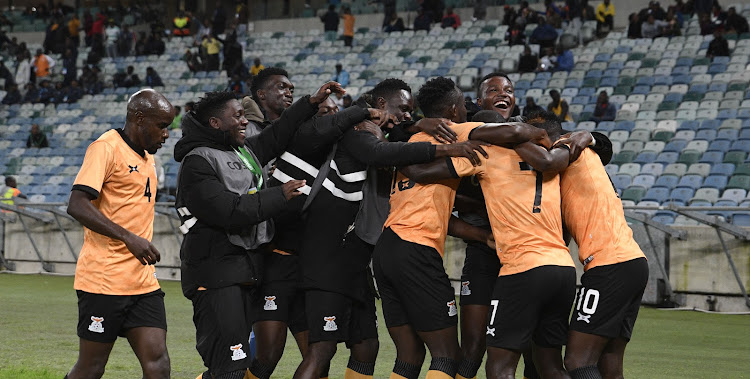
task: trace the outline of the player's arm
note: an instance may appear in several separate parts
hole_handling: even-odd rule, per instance
[[[513,148],[517,145],[526,142],[531,142],[549,148],[552,144],[545,130],[523,123],[514,122],[510,123],[486,124],[473,129],[469,135],[469,139],[474,140],[478,140],[502,147]]]
[[[341,137],[348,129],[362,121],[369,119],[371,117],[371,113],[369,109],[356,106],[352,106],[338,113],[309,119],[300,125],[294,140],[288,148],[293,150],[298,154],[305,155],[317,152],[328,147]]]
[[[454,208],[460,212],[469,212],[474,213],[487,214],[485,203],[474,198],[470,196],[459,194],[457,193],[455,197]]]
[[[532,166],[535,170],[543,172],[550,171],[558,172],[563,170],[568,166],[570,159],[570,147],[564,144],[556,145],[549,151],[543,147],[530,142],[526,142],[515,147],[514,149],[525,162]]]
[[[496,249],[495,242],[492,232],[488,230],[474,226],[466,222],[455,216],[451,215],[448,226],[448,234],[452,236],[466,240],[470,240],[485,243],[489,248]]]
[[[94,194],[95,190],[85,191],[82,186],[80,190],[75,188],[71,191],[67,213],[87,228],[97,233],[123,242],[131,253],[144,265],[149,264],[154,264],[160,260],[160,253],[148,240],[138,236],[112,221],[102,214],[91,202],[97,198]]]
[[[406,126],[405,130],[412,135],[421,132],[423,132],[431,136],[441,143],[452,143],[457,141],[457,133],[449,126],[453,124],[450,120],[443,118],[423,118]]]

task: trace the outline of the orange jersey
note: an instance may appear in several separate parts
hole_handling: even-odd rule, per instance
[[[153,235],[154,207],[157,180],[153,156],[144,151],[142,156],[131,148],[117,130],[110,130],[102,135],[88,147],[83,164],[74,182],[74,188],[86,191],[95,190],[100,195],[91,203],[107,218],[131,232],[150,241]],[[92,293],[114,295],[132,295],[148,293],[159,288],[154,266],[141,264],[130,252],[124,243],[84,228],[84,243],[77,262],[74,289]]]
[[[561,175],[562,214],[566,225],[579,247],[579,259],[584,265],[584,270],[599,266],[614,264],[645,256],[633,237],[632,231],[625,219],[622,204],[597,154],[590,149],[585,149],[577,160],[570,165]]]
[[[479,179],[484,196],[487,210],[501,263],[500,276],[524,272],[539,266],[552,265],[573,267],[574,263],[562,238],[562,230],[559,175],[555,173],[543,173],[536,171],[522,159],[514,150],[495,146],[485,146],[489,159],[480,156],[483,165],[473,167],[469,160],[464,158],[452,158],[455,172],[460,176],[476,175]]]
[[[442,256],[450,217],[455,199],[455,195],[460,179],[450,179],[431,184],[420,184],[412,181],[399,172],[392,187],[390,199],[391,210],[384,227],[390,227],[401,239],[426,246],[435,248]],[[459,142],[468,140],[469,135],[472,130],[484,123],[469,123],[455,124],[450,127],[456,132]],[[434,138],[421,131],[410,138],[409,142],[437,142]]]

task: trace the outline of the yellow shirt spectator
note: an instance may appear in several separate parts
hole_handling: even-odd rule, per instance
[[[219,54],[220,50],[220,46],[221,44],[218,40],[213,37],[210,36],[203,40],[202,45],[206,50],[207,55],[212,55]]]
[[[608,16],[614,17],[615,13],[615,9],[614,5],[610,0],[609,4],[605,4],[605,2],[600,3],[597,7],[596,12],[596,17],[599,22],[605,22],[605,18]]]

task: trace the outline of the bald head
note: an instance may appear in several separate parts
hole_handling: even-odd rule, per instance
[[[138,147],[153,154],[160,148],[169,136],[168,129],[174,118],[175,114],[175,109],[171,103],[160,93],[151,89],[144,89],[133,94],[130,98],[127,105],[127,113],[124,131],[133,143]]]
[[[130,97],[127,104],[127,121],[131,123],[131,118],[135,116],[139,112],[149,116],[159,112],[174,113],[174,109],[171,103],[160,93],[152,89],[144,89],[137,92]]]

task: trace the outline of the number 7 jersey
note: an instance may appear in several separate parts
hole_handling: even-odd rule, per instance
[[[477,175],[484,195],[487,210],[501,263],[500,276],[521,273],[540,266],[548,265],[573,267],[574,263],[562,238],[560,179],[557,173],[542,173],[535,170],[522,159],[514,150],[495,146],[484,146],[490,158],[479,157],[483,160],[481,166],[473,166],[469,160],[464,158],[452,158],[451,161],[457,174],[461,176]]]

